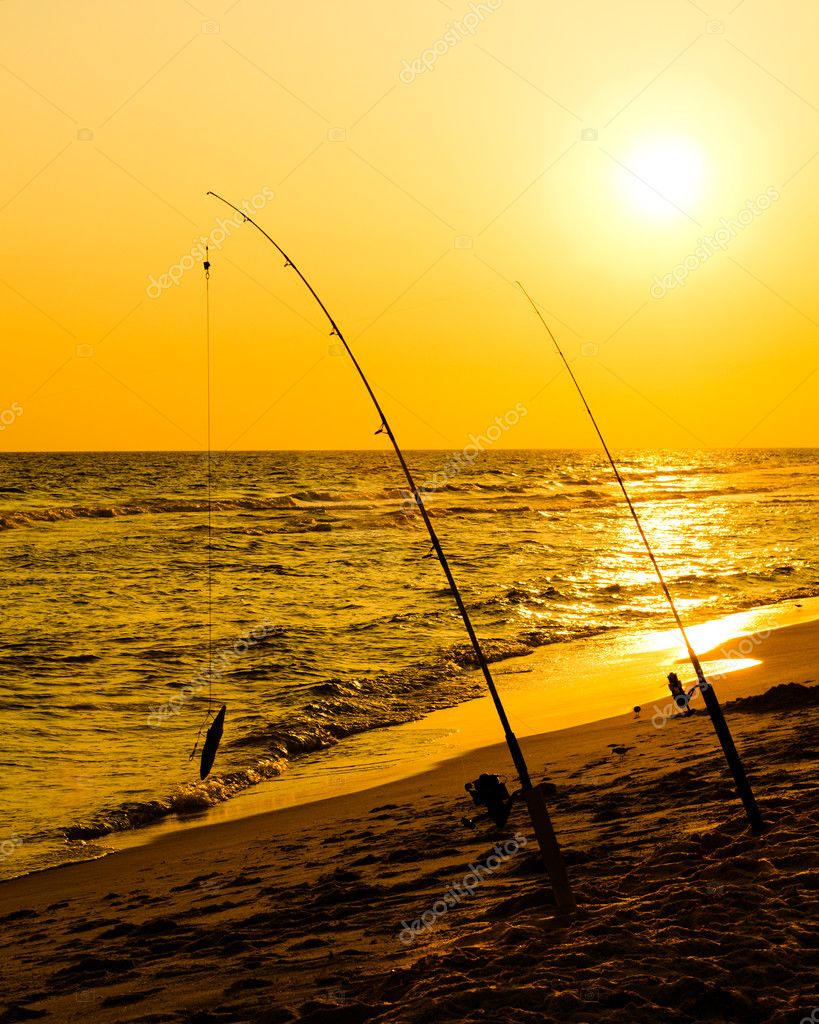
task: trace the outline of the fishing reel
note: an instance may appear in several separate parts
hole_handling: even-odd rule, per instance
[[[483,773],[476,780],[465,784],[465,789],[470,795],[475,806],[485,808],[484,812],[471,818],[465,816],[461,820],[462,824],[469,828],[474,829],[477,822],[488,818],[492,820],[499,829],[505,826],[514,803],[521,797],[522,791],[518,790],[510,795],[504,780],[496,775]]]

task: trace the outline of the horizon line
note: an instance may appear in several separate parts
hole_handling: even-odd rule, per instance
[[[0,455],[61,454],[187,454],[195,455],[216,454],[320,453],[353,453],[357,452],[390,454],[386,448],[314,448],[261,448],[239,449],[199,448],[193,449],[179,448],[55,449],[27,449],[0,451]],[[819,444],[813,445],[706,445],[677,447],[652,445],[638,446],[615,446],[617,451],[672,451],[676,452],[711,451],[819,451]],[[497,448],[493,446],[478,450],[483,455],[491,451],[502,452],[538,452],[599,451],[598,445],[583,446],[548,446],[517,448]],[[452,452],[463,450],[464,446],[456,447],[439,447],[405,448],[406,452]]]

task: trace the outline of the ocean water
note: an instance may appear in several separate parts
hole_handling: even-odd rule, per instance
[[[208,807],[282,772],[304,753],[322,751],[356,733],[414,719],[484,693],[467,669],[474,664],[463,628],[418,514],[412,511],[393,455],[385,452],[215,453],[212,459],[212,504],[208,528],[207,459],[200,453],[0,454],[0,578],[4,603],[0,634],[0,701],[4,725],[0,761],[0,877],[98,854],[107,834]],[[672,622],[605,457],[590,451],[487,451],[455,472],[447,452],[407,453],[480,636],[492,661],[522,655],[539,646],[627,630],[668,628]],[[620,452],[619,464],[681,609],[691,623],[758,605],[819,594],[818,451],[810,450]],[[203,784],[189,755],[210,699],[230,708],[224,738],[212,776]]]

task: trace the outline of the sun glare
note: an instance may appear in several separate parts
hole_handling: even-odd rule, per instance
[[[682,212],[691,214],[691,208],[701,194],[704,181],[704,163],[701,151],[687,140],[678,139],[653,139],[642,142],[622,161],[627,170],[625,174],[625,185],[629,202],[641,212],[653,216],[670,216]]]

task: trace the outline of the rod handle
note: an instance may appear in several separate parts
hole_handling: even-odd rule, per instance
[[[551,821],[547,806],[542,792],[537,785],[523,792],[539,848],[551,883],[557,907],[564,912],[576,909],[576,904],[564,862]]]

